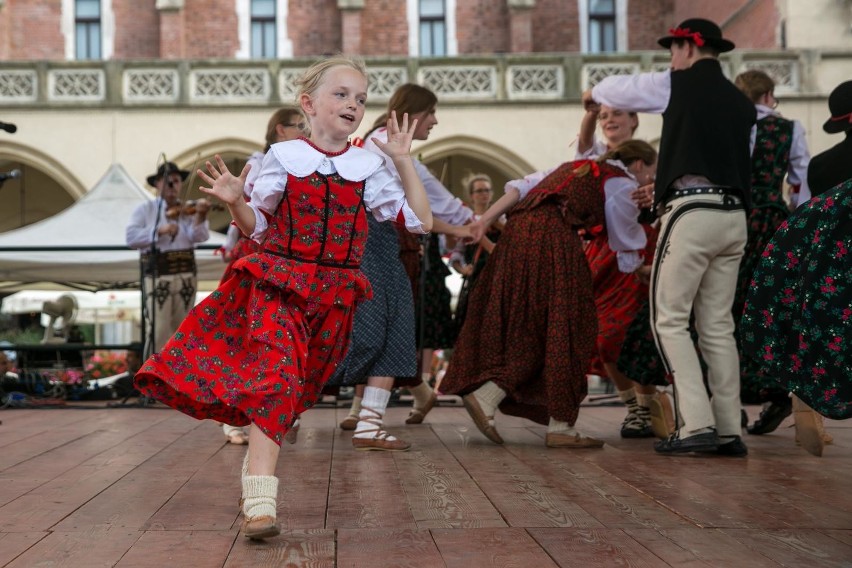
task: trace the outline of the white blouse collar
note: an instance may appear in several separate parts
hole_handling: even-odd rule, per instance
[[[383,160],[376,154],[357,147],[351,146],[340,154],[328,155],[319,150],[304,140],[299,139],[290,141],[273,144],[270,149],[288,173],[301,178],[306,177],[319,169],[324,160],[328,160],[333,164],[336,171],[345,179],[351,181],[363,181],[383,165]]]

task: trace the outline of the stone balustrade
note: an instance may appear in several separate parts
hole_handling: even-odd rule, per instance
[[[278,61],[181,60],[77,62],[0,62],[0,108],[57,106],[94,107],[193,107],[240,106],[253,107],[293,102],[294,81],[312,61],[295,59]],[[667,53],[660,51],[605,55],[551,54],[443,58],[439,59],[368,59],[371,104],[384,104],[398,85],[412,81],[431,88],[442,101],[457,103],[577,102],[582,91],[609,75],[661,70],[668,67]],[[766,52],[741,51],[722,58],[724,70],[731,77],[746,69],[759,68],[769,73],[777,83],[777,95],[788,97],[824,96],[840,81],[847,79],[852,65],[852,52],[829,52],[809,50]]]

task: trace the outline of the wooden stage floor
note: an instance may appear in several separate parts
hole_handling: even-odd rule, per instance
[[[346,408],[318,408],[305,414],[298,444],[281,448],[278,513],[283,535],[259,544],[239,536],[238,478],[244,447],[228,445],[215,423],[195,421],[165,407],[106,409],[91,405],[40,410],[0,410],[0,566],[129,567],[460,567],[464,568],[577,566],[688,567],[852,566],[852,421],[826,424],[835,441],[820,459],[795,446],[789,418],[773,435],[747,437],[749,458],[655,456],[651,440],[621,440],[618,433],[624,407],[593,406],[582,409],[579,426],[608,442],[603,450],[545,449],[542,426],[500,415],[496,423],[507,444],[494,446],[477,431],[461,406],[438,406],[421,426],[404,426],[406,407],[391,408],[385,424],[414,445],[408,453],[355,452],[349,434],[334,427],[345,416]],[[749,407],[753,419],[760,408]]]

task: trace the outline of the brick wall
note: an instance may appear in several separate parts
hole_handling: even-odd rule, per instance
[[[7,59],[14,60],[63,60],[65,51],[64,40],[60,27],[61,17],[61,5],[59,0],[7,0],[1,14],[4,20],[6,28],[0,41],[6,44]]]
[[[407,56],[409,36],[406,4],[405,0],[366,0],[361,17],[361,28],[362,32],[361,45],[361,54],[365,56],[380,56],[384,55]]]
[[[147,0],[131,2],[112,2],[116,30],[113,57],[119,59],[154,58],[159,57],[159,44],[160,40],[159,25],[159,15],[155,7],[155,0]]]
[[[509,11],[505,0],[458,0],[457,5],[457,33],[458,51],[460,55],[483,53],[501,53],[509,51]]]
[[[580,38],[578,5],[576,0],[537,0],[534,10],[533,23],[533,48],[535,52],[580,51]]]
[[[628,3],[627,14],[627,41],[629,50],[653,50],[662,49],[657,43],[657,39],[667,34],[668,30],[679,22],[674,20],[673,10],[674,0],[663,0],[658,2],[634,1]]]
[[[337,6],[336,0],[290,0],[288,11],[288,34],[293,44],[294,56],[317,56],[336,53],[342,50],[341,27],[341,14]],[[362,37],[370,32],[371,26],[367,21],[362,19],[361,25]]]
[[[765,49],[773,49],[779,46],[777,32],[780,16],[775,5],[775,0],[757,0],[753,3],[748,0],[715,0],[711,2],[704,0],[674,0],[675,7],[671,25],[675,25],[685,19],[693,17],[700,17],[712,20],[723,27],[723,35],[735,43],[738,48]]]
[[[184,34],[184,57],[193,59],[200,58],[233,58],[238,48],[238,24],[234,0],[185,0],[185,7],[180,12]]]

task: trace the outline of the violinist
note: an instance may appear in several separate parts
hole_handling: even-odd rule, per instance
[[[133,212],[126,230],[127,246],[141,250],[145,276],[146,304],[147,312],[154,324],[152,336],[148,338],[153,349],[158,350],[173,333],[194,304],[197,286],[196,269],[193,249],[196,244],[206,241],[209,237],[209,224],[206,217],[210,207],[208,200],[201,199],[191,204],[182,205],[179,198],[181,188],[189,173],[172,162],[166,162],[159,167],[156,173],[147,178],[148,184],[157,189],[157,198],[139,205]]]

